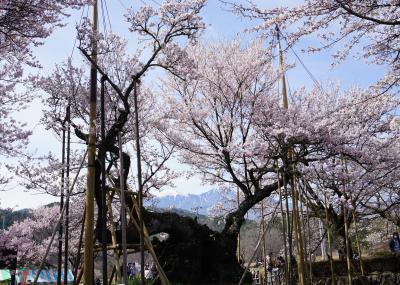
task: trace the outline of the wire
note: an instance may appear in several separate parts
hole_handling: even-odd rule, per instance
[[[151,0],[153,3],[159,6],[161,6],[161,5],[158,1],[154,0]],[[140,0],[141,3],[145,5],[150,5],[144,1],[145,0]]]
[[[317,80],[310,70],[309,70],[305,64],[299,56],[294,50],[293,48],[289,46],[289,47],[295,56],[301,64],[302,66],[313,81],[321,90],[325,92],[323,88],[319,82]]]
[[[101,6],[101,11],[102,19],[103,29],[105,37],[106,39],[107,37],[107,26],[105,16],[104,0],[100,0]]]
[[[126,5],[120,0],[118,0],[119,4],[125,9],[127,10],[128,9]]]
[[[285,75],[286,79],[286,83],[288,88],[289,98],[293,101],[294,98],[292,92],[289,82],[290,82],[288,78],[287,74]]]
[[[287,37],[279,30],[277,32],[280,34],[285,41],[288,47],[292,52],[300,63],[310,78],[314,83],[322,92],[326,94],[326,92],[322,86],[318,81],[311,71],[309,69],[304,62],[292,47],[288,43]]]
[[[161,6],[161,5],[158,1],[154,0],[151,0],[151,1],[159,6]]]
[[[106,8],[106,13],[109,25],[110,33],[112,33],[112,27],[111,23],[108,9],[107,2],[108,1],[104,0],[105,10]]]
[[[72,58],[75,50],[76,45],[78,38],[79,37],[75,37],[74,43],[70,54],[70,58]],[[82,11],[79,22],[79,26],[81,25],[85,9],[84,7],[82,10]],[[87,11],[88,9],[86,5]]]

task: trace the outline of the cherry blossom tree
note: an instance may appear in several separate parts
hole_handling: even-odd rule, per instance
[[[200,45],[190,50],[190,55],[196,63],[196,76],[191,80],[182,81],[172,78],[166,84],[166,92],[170,94],[168,103],[169,111],[166,115],[167,124],[163,126],[171,143],[179,148],[181,160],[193,166],[193,172],[201,174],[205,182],[222,184],[229,183],[237,185],[245,197],[237,212],[228,218],[225,230],[226,234],[236,236],[241,224],[244,220],[243,216],[251,207],[277,189],[277,181],[271,180],[271,173],[276,172],[273,166],[274,150],[265,152],[268,157],[258,158],[246,149],[251,143],[255,136],[254,129],[256,111],[264,102],[273,98],[274,86],[278,73],[273,71],[270,64],[271,58],[260,42],[255,42],[247,47],[242,47],[240,41],[227,44],[219,44],[208,46]]]
[[[18,266],[35,265],[39,265],[42,261],[51,238],[54,226],[57,222],[59,214],[59,208],[57,204],[52,206],[45,206],[32,210],[29,217],[19,222],[14,223],[8,230],[2,231],[0,238],[1,247],[17,250],[17,256]],[[70,241],[69,260],[73,263],[77,254],[79,240],[83,209],[84,204],[83,199],[76,199],[71,203],[70,220],[71,229],[75,229],[70,234]],[[58,248],[56,243],[52,244],[46,264],[51,265],[53,260],[57,255]]]
[[[164,93],[169,94],[168,101],[169,110],[164,121],[164,130],[170,142],[178,149],[181,161],[193,166],[193,172],[203,175],[203,180],[209,183],[223,184],[227,187],[239,188],[243,196],[239,207],[226,216],[226,223],[222,234],[235,239],[242,223],[246,212],[266,197],[276,194],[278,188],[276,170],[279,166],[280,186],[285,186],[293,175],[306,193],[302,198],[317,217],[325,218],[327,211],[329,223],[333,223],[344,253],[345,232],[343,227],[345,219],[349,226],[352,221],[351,211],[356,208],[360,211],[365,210],[363,203],[383,188],[396,183],[399,153],[398,149],[399,133],[395,126],[397,122],[395,112],[400,101],[391,94],[371,94],[369,90],[352,87],[345,91],[334,85],[328,86],[325,91],[318,88],[308,91],[301,89],[294,94],[288,111],[283,108],[274,84],[281,74],[274,72],[269,63],[271,59],[259,41],[245,48],[239,43],[209,46],[199,46],[188,52],[196,62],[196,76],[189,80],[182,80],[172,77],[167,81]],[[292,149],[292,159],[287,155]]]
[[[167,275],[172,279],[189,283],[197,281],[208,282],[237,281],[243,271],[235,256],[238,235],[246,213],[265,198],[276,194],[278,186],[286,186],[292,176],[297,177],[306,194],[306,198],[316,213],[329,208],[332,214],[330,220],[340,219],[343,208],[350,209],[367,200],[367,193],[372,194],[381,186],[390,184],[387,179],[395,179],[398,157],[398,132],[393,114],[398,105],[397,99],[390,94],[370,94],[359,88],[351,88],[344,93],[332,85],[326,93],[317,88],[309,92],[301,88],[295,95],[288,110],[281,107],[279,95],[276,90],[276,82],[282,74],[271,67],[271,55],[259,40],[246,45],[238,41],[211,45],[193,45],[204,27],[199,13],[205,2],[198,0],[168,0],[158,9],[146,5],[137,11],[130,10],[126,16],[131,32],[138,33],[141,39],[139,53],[127,54],[127,42],[114,34],[94,34],[88,21],[78,28],[79,48],[86,60],[95,66],[105,84],[107,121],[105,141],[97,141],[96,147],[105,146],[107,154],[107,171],[113,183],[107,182],[107,187],[120,186],[118,171],[123,167],[126,185],[131,185],[131,153],[123,148],[124,165],[120,166],[119,148],[117,144],[117,132],[121,131],[123,143],[128,145],[134,136],[132,107],[136,93],[139,99],[140,137],[143,153],[141,159],[146,166],[143,185],[147,190],[158,189],[176,177],[165,165],[175,149],[181,161],[192,166],[193,172],[201,174],[205,182],[239,189],[243,198],[238,208],[226,215],[224,231],[217,233],[189,218],[172,213],[157,213],[144,210],[145,223],[150,234],[165,232],[172,238],[159,243],[156,249]],[[42,123],[59,135],[67,104],[71,106],[71,124],[78,140],[87,144],[88,132],[88,115],[85,100],[88,88],[86,72],[69,61],[56,67],[53,73],[35,81],[35,85],[46,93],[46,116]],[[155,67],[166,71],[168,77],[158,92],[146,87],[146,77]],[[24,167],[18,172],[26,176],[28,185],[40,188],[46,178],[36,179],[36,169]],[[96,199],[99,210],[101,188],[100,165],[96,163]],[[138,242],[138,234],[132,224],[128,224],[128,243]],[[98,61],[93,63],[91,56],[93,39],[98,43]],[[323,203],[324,193],[329,194],[329,202],[344,206],[335,208]],[[97,222],[96,233],[106,230]],[[293,159],[288,159],[289,149],[293,149]],[[48,169],[57,163],[50,161]],[[277,166],[281,175],[276,177]],[[128,200],[128,207],[133,208],[132,203]]]
[[[279,152],[273,145],[267,151],[263,151],[264,156],[257,156],[250,148],[257,138],[256,124],[258,109],[268,109],[278,100],[274,85],[280,74],[271,67],[271,55],[263,46],[261,41],[255,41],[247,45],[239,41],[220,43],[207,45],[201,44],[191,48],[187,51],[195,66],[192,77],[183,79],[170,76],[165,82],[162,93],[167,95],[164,105],[168,107],[165,117],[160,123],[160,128],[168,139],[169,143],[177,148],[180,161],[191,166],[193,172],[202,176],[204,182],[240,191],[241,200],[238,207],[233,207],[225,217],[225,224],[221,233],[214,233],[212,242],[203,233],[201,237],[189,237],[198,241],[209,260],[217,261],[213,266],[223,274],[232,276],[232,281],[240,279],[241,271],[236,257],[237,237],[247,212],[263,199],[272,195],[278,188],[278,181],[276,175],[275,161]],[[204,245],[211,244],[216,245],[208,248]],[[284,185],[282,179],[279,185]]]
[[[38,67],[39,65],[32,53],[32,49],[42,44],[44,40],[51,34],[54,29],[62,25],[62,19],[68,16],[67,9],[80,7],[88,2],[83,0],[49,1],[36,0],[22,1],[11,1],[7,0],[0,3],[0,93],[2,94],[0,100],[0,134],[1,138],[0,143],[0,155],[5,156],[14,156],[21,153],[22,149],[26,146],[28,137],[32,133],[24,128],[25,124],[17,121],[12,117],[13,113],[25,108],[32,99],[31,94],[25,94],[21,91],[16,91],[17,85],[26,81],[23,75],[23,71],[24,67],[29,66]],[[2,177],[0,182],[7,182],[6,177]]]
[[[114,34],[104,34],[92,35],[90,23],[86,20],[78,29],[79,48],[88,63],[94,64],[101,77],[101,81],[105,83],[106,135],[104,141],[97,140],[96,148],[104,144],[107,155],[106,168],[111,181],[106,181],[107,188],[120,186],[119,171],[123,167],[126,185],[132,185],[131,174],[130,152],[123,147],[123,165],[120,165],[119,148],[117,142],[118,131],[121,132],[123,143],[128,145],[134,138],[133,96],[138,95],[140,130],[140,143],[142,147],[141,159],[144,165],[143,186],[146,190],[159,189],[170,182],[176,175],[166,167],[166,162],[171,156],[174,147],[165,143],[165,138],[158,128],[163,108],[158,99],[145,85],[146,80],[145,76],[155,67],[182,78],[190,78],[193,65],[187,56],[186,46],[195,42],[204,27],[199,13],[205,1],[192,1],[168,0],[158,10],[150,6],[145,6],[136,11],[130,10],[126,16],[131,32],[138,33],[141,39],[138,53],[127,54],[127,41]],[[86,144],[88,115],[86,108],[87,76],[83,69],[74,67],[70,61],[56,67],[53,74],[37,79],[35,85],[46,93],[47,115],[43,122],[48,128],[60,134],[60,122],[65,116],[66,105],[71,105],[71,125],[77,138]],[[170,216],[145,211],[145,221],[151,233],[167,232],[178,237],[185,236],[182,231],[189,219],[180,217],[171,220]],[[95,196],[99,210],[101,208],[100,197],[101,190],[100,163],[96,162],[96,185]],[[128,226],[128,242],[133,243],[138,241],[138,233],[131,222]],[[95,64],[91,59],[91,43],[96,39],[98,60]],[[168,265],[166,269],[168,275],[173,277],[178,271],[187,278],[193,278],[172,265],[167,271]],[[166,264],[172,264],[178,260],[174,254],[166,254]],[[98,217],[96,227],[97,238],[101,242],[101,223]],[[172,239],[164,248],[174,246],[178,242]],[[29,171],[23,170],[30,182],[36,182],[29,178]],[[157,223],[157,219],[169,219],[168,222]],[[132,208],[132,202],[128,199],[128,206]],[[213,271],[210,275],[215,277],[218,273]],[[197,231],[191,230],[191,236],[195,235]],[[160,224],[168,228],[159,229]],[[186,221],[179,227],[179,221]],[[208,280],[209,276],[199,277]],[[202,228],[198,223],[195,227]]]
[[[313,44],[305,51],[312,52],[318,52],[324,50],[332,52],[332,61],[333,65],[339,64],[350,56],[365,60],[367,63],[381,65],[387,69],[385,76],[372,86],[368,92],[374,96],[357,97],[361,102],[353,101],[354,106],[359,107],[364,111],[365,100],[375,101],[375,96],[381,96],[389,90],[398,91],[399,68],[398,61],[399,50],[397,41],[400,23],[398,20],[399,8],[398,4],[392,1],[359,1],[347,0],[319,1],[307,0],[290,5],[268,8],[264,8],[252,1],[243,4],[238,1],[221,1],[231,7],[232,11],[238,15],[258,21],[253,30],[257,31],[272,44],[276,36],[278,26],[289,48],[301,42],[307,37],[312,37],[320,40],[320,44]],[[313,186],[320,185],[319,190],[332,192],[335,202],[330,201],[326,206],[323,199],[317,199],[319,209],[318,214],[324,216],[325,210],[323,206],[332,207],[327,213],[332,213],[331,222],[335,224],[337,229],[343,229],[343,217],[339,206],[335,211],[331,205],[341,205],[340,198],[349,206],[355,209],[361,216],[368,217],[380,216],[398,225],[398,196],[393,194],[397,182],[395,178],[397,171],[397,152],[394,146],[397,142],[396,136],[390,136],[386,142],[379,140],[379,144],[372,146],[377,142],[360,144],[354,148],[360,154],[350,156],[357,161],[352,163],[349,158],[345,158],[348,170],[343,170],[342,154],[331,160],[323,163],[318,163],[318,172],[313,175]],[[344,183],[354,191],[351,200],[343,191]],[[360,159],[361,153],[376,161],[373,163],[364,161],[367,157]],[[348,122],[353,123],[353,117],[349,115]],[[352,91],[347,96],[355,96]],[[353,215],[349,215],[349,224]],[[342,173],[338,173],[339,168]]]
[[[259,134],[267,141],[272,141],[271,136],[275,138],[283,151],[291,147],[293,151],[293,159],[289,162],[285,151],[279,156],[284,168],[293,168],[300,184],[304,189],[303,200],[310,208],[315,216],[322,218],[324,222],[328,220],[333,227],[334,233],[339,236],[339,250],[344,254],[344,240],[346,236],[344,230],[345,220],[350,228],[352,220],[352,211],[364,212],[367,201],[372,202],[371,198],[384,189],[392,189],[397,182],[399,153],[398,151],[399,133],[395,126],[397,121],[395,113],[399,103],[398,99],[392,94],[383,94],[377,96],[359,88],[351,88],[343,93],[338,87],[330,86],[324,93],[318,87],[308,93],[301,91],[294,95],[289,110],[275,109],[265,109],[261,111]]]
[[[9,62],[21,62],[33,65],[37,64],[32,53],[31,48],[43,44],[43,40],[49,36],[53,32],[55,28],[62,26],[62,21],[68,14],[66,9],[74,8],[78,8],[86,4],[90,3],[90,1],[78,0],[67,0],[57,1],[39,0],[19,1],[21,0],[11,1],[6,0],[0,4],[0,52],[4,61]]]
[[[387,74],[376,84],[382,93],[393,87],[398,87],[399,77],[399,45],[397,40],[400,32],[400,23],[399,19],[400,7],[396,1],[381,0],[375,1],[343,0],[326,1],[310,0],[305,0],[290,6],[282,6],[271,8],[262,8],[254,2],[249,1],[245,4],[238,3],[238,1],[222,1],[230,6],[234,12],[241,16],[261,20],[261,24],[256,25],[254,29],[261,32],[271,40],[276,34],[276,25],[284,32],[289,46],[296,44],[306,37],[315,34],[322,44],[308,47],[309,53],[324,50],[334,50],[332,63],[337,64],[344,60],[350,55],[354,55],[370,63],[387,66]]]

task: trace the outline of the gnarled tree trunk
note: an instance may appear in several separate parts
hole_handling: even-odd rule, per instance
[[[235,221],[235,226],[231,225],[230,230],[220,233],[209,229],[206,225],[202,225],[192,218],[181,216],[175,213],[169,212],[160,213],[144,210],[144,221],[150,235],[161,233],[167,233],[169,237],[163,241],[156,241],[154,245],[157,256],[162,266],[170,281],[178,281],[187,284],[221,284],[227,282],[238,282],[244,270],[238,262],[236,256],[237,238],[240,227],[244,219],[243,209],[230,214],[228,220]],[[96,166],[96,187],[95,196],[98,208],[101,209],[101,192],[100,165]],[[139,234],[136,229],[132,224],[127,224],[127,243],[139,243]],[[101,243],[101,211],[99,209],[96,226],[96,237]],[[116,233],[118,243],[121,243],[121,232],[119,229]],[[107,242],[111,244],[111,235],[109,231],[107,234]],[[128,201],[127,205],[131,210],[133,205]],[[251,277],[249,273],[246,281],[251,281]]]

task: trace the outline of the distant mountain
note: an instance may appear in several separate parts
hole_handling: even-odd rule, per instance
[[[211,190],[201,194],[188,194],[184,195],[182,194],[161,196],[156,198],[155,206],[160,209],[179,209],[202,215],[209,215],[212,207],[218,203],[223,203],[224,199],[221,194],[216,190]]]

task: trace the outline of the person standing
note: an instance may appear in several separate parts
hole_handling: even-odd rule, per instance
[[[390,245],[389,243],[390,249],[391,251],[394,256],[400,256],[400,243],[399,234],[398,232],[394,232],[391,240],[390,241]]]
[[[135,262],[131,263],[128,263],[128,275],[129,279],[134,279],[136,275],[136,269]]]

